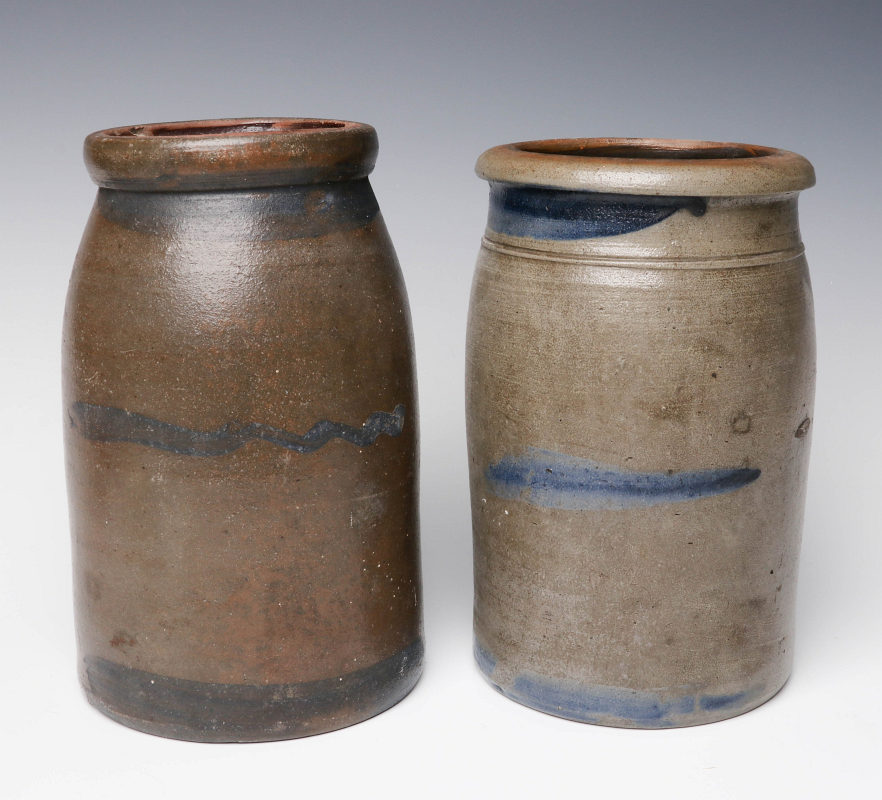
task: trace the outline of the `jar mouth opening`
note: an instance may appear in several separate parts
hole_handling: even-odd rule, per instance
[[[645,139],[629,141],[555,140],[523,143],[514,147],[525,152],[531,153],[584,158],[608,158],[642,160],[709,160],[753,158],[767,156],[775,152],[772,148],[750,145],[694,141],[670,141]]]
[[[87,167],[94,181],[103,188],[136,191],[204,191],[285,186],[362,179],[373,170],[377,152],[377,137],[374,128],[367,124],[343,120],[315,118],[257,117],[164,122],[116,127],[95,132],[86,138],[84,151]]]
[[[591,192],[659,196],[684,196],[703,197],[776,195],[800,191],[815,184],[812,164],[798,154],[777,148],[732,142],[643,138],[574,138],[519,142],[495,147],[483,153],[476,164],[477,175],[491,182]]]
[[[169,137],[192,136],[221,136],[334,129],[346,128],[347,123],[343,121],[314,119],[282,119],[268,120],[255,119],[236,121],[219,121],[209,120],[189,122],[165,123],[130,126],[110,129],[103,132],[106,136],[119,137]]]

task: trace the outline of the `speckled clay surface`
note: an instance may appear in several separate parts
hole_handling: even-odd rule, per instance
[[[159,735],[203,741],[252,741],[296,737],[343,727],[378,713],[405,696],[420,675],[422,652],[417,535],[417,414],[409,313],[400,271],[368,179],[377,152],[376,133],[368,125],[330,120],[264,119],[193,122],[127,127],[92,134],[86,141],[86,162],[100,189],[72,274],[64,330],[64,410],[80,676],[90,702],[124,724]]]
[[[491,683],[512,699],[546,712],[581,721],[625,727],[656,728],[701,724],[741,714],[773,696],[787,680],[792,664],[796,578],[811,430],[814,377],[814,335],[810,284],[797,224],[797,192],[814,183],[811,165],[797,154],[748,145],[679,141],[600,139],[533,142],[494,148],[479,158],[477,172],[491,183],[490,213],[473,284],[467,351],[467,413],[474,535],[476,658]]]

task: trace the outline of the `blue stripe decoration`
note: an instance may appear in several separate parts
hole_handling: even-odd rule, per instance
[[[691,197],[628,195],[553,189],[544,187],[520,186],[493,182],[490,186],[490,204],[488,228],[510,236],[552,240],[572,240],[614,236],[641,230],[660,222],[682,209],[687,209],[695,216],[702,216],[706,210],[706,202],[703,198]]]
[[[184,235],[190,239],[199,239],[208,243],[245,240],[273,241],[317,238],[358,229],[366,225],[379,215],[379,207],[368,180],[361,180],[235,191],[159,192],[100,189],[95,206],[102,217],[113,224],[147,235]]]
[[[657,692],[605,686],[577,686],[532,675],[519,675],[511,688],[501,690],[508,697],[543,712],[587,723],[614,723],[645,728],[668,728],[702,721],[702,717],[713,712],[726,712],[727,716],[747,710],[753,700],[762,694],[759,689],[723,695],[703,694],[663,695]]]
[[[614,687],[595,686],[577,687],[554,683],[538,676],[520,675],[516,679],[510,691],[512,697],[541,711],[585,722],[597,722],[611,718],[623,720],[646,727],[666,727],[675,724],[673,717],[687,715],[695,710],[695,696],[689,695],[665,701],[657,694],[653,692]]]
[[[369,447],[382,435],[397,437],[402,433],[405,421],[405,406],[399,403],[392,412],[377,411],[373,413],[358,427],[335,421],[319,420],[304,434],[293,433],[259,422],[230,422],[215,430],[205,431],[191,429],[127,410],[82,402],[76,402],[70,407],[69,422],[84,438],[99,442],[128,442],[186,456],[213,457],[226,455],[239,449],[252,441],[262,441],[303,454],[313,453],[334,439],[340,439],[359,448]]]
[[[757,480],[761,474],[760,469],[748,468],[709,469],[689,471],[636,472],[548,450],[528,448],[522,455],[505,457],[486,468],[485,475],[493,492],[500,498],[518,500],[537,506],[567,510],[617,510],[688,501],[735,491]]]
[[[725,694],[713,694],[696,692],[688,687],[674,687],[669,690],[642,690],[623,687],[583,684],[563,679],[553,679],[530,672],[518,674],[510,685],[501,685],[494,676],[497,661],[491,653],[475,640],[474,651],[478,666],[490,683],[506,697],[542,712],[581,722],[618,725],[646,728],[666,728],[703,722],[715,712],[725,712],[729,716],[748,710],[765,691],[764,685],[756,685],[744,691]]]

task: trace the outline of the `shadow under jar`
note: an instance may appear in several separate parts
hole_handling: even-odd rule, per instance
[[[376,715],[402,698],[419,678],[422,656],[417,527],[417,415],[410,320],[400,269],[369,182],[378,147],[374,128],[360,123],[306,119],[236,119],[135,126],[92,133],[85,142],[86,165],[100,189],[72,273],[64,324],[63,389],[80,677],[90,703],[121,723],[157,735],[200,741],[260,741],[298,737],[336,729]]]
[[[766,701],[782,687],[791,670],[797,564],[808,462],[815,366],[811,289],[797,223],[797,192],[815,183],[811,164],[794,153],[751,145],[632,139],[579,139],[530,142],[493,148],[480,157],[476,172],[490,183],[490,211],[473,285],[467,343],[467,414],[475,558],[475,654],[481,670],[504,695],[534,708],[574,720],[621,727],[658,728],[701,724],[737,715]]]

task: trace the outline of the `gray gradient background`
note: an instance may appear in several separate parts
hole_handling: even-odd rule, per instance
[[[2,193],[0,197],[0,343],[3,533],[0,539],[0,609],[3,703],[0,796],[42,797],[281,796],[521,796],[643,794],[659,797],[803,797],[873,793],[882,711],[880,416],[880,132],[882,4],[875,2],[502,3],[160,2],[148,3],[4,3],[0,15]],[[69,271],[94,193],[81,161],[81,139],[93,129],[142,122],[247,115],[327,116],[371,122],[380,132],[380,157],[372,181],[402,264],[414,314],[422,418],[422,526],[428,656],[426,674],[412,695],[392,711],[359,726],[308,740],[257,746],[208,746],[166,741],[129,731],[104,719],[81,699],[75,677],[59,387],[60,322]],[[485,685],[470,661],[471,553],[463,412],[464,335],[471,274],[486,214],[486,187],[471,172],[480,151],[506,141],[562,136],[655,136],[745,141],[797,150],[815,163],[819,186],[803,194],[800,216],[815,288],[819,349],[819,380],[800,588],[796,670],[784,692],[756,712],[713,726],[669,732],[617,731],[556,720],[507,701]]]

